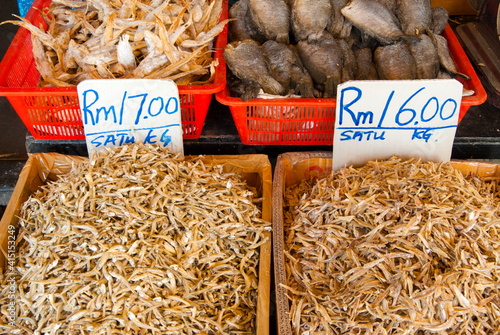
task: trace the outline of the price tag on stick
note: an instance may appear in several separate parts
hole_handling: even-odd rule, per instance
[[[412,157],[435,162],[445,162],[450,160],[453,142],[458,122],[462,93],[462,84],[454,79],[444,80],[411,80],[395,81],[391,80],[371,81],[349,81],[338,86],[333,152],[333,169],[336,170],[349,165],[360,166],[371,160],[388,158],[394,155],[405,157]]]
[[[89,156],[105,147],[112,147],[132,143],[146,143],[157,144],[168,148],[173,152],[183,154],[183,133],[181,121],[181,110],[177,86],[172,80],[132,79],[99,79],[97,80],[87,80],[80,83],[77,89]]]

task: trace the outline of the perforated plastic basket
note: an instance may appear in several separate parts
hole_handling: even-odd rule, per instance
[[[220,103],[229,106],[242,143],[250,145],[329,145],[333,144],[333,138],[335,115],[336,99],[253,99],[245,102],[239,98],[232,97],[228,87],[216,94],[216,98]],[[479,105],[486,101],[486,93],[468,58],[449,24],[443,33],[448,42],[450,51],[459,71],[470,76],[471,80],[459,79],[466,89],[475,91],[473,95],[462,98],[459,114],[459,122],[472,105]]]
[[[40,77],[33,58],[31,35],[29,31],[20,27],[0,64],[0,96],[6,96],[9,101],[29,131],[35,139],[48,140],[81,140],[85,139],[76,87],[37,87]],[[227,42],[227,26],[216,39],[214,57],[218,62],[213,83],[205,85],[182,85],[178,86],[181,107],[182,125],[185,139],[199,138],[203,128],[213,94],[223,89],[226,83],[226,70],[223,55],[223,49]],[[39,10],[48,7],[52,0],[36,0],[25,18],[33,24],[47,26]],[[227,0],[223,0],[223,9],[220,20],[226,19],[228,14],[228,7]]]

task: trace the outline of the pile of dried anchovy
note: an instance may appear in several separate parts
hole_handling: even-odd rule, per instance
[[[42,78],[41,86],[74,86],[86,79],[138,78],[159,79],[172,79],[179,85],[202,84],[212,80],[217,62],[213,57],[213,41],[223,30],[228,21],[224,20],[219,23],[224,0],[116,0],[53,0],[42,15],[49,27],[46,32],[25,19],[6,21],[2,23],[12,23],[28,29],[32,33],[33,54],[37,68]]]
[[[255,316],[257,297],[259,246],[266,242],[264,231],[269,230],[269,224],[262,221],[260,208],[251,188],[236,174],[224,172],[222,166],[207,166],[198,158],[185,160],[155,146],[134,145],[117,148],[99,155],[91,163],[75,166],[72,172],[45,186],[23,205],[17,244],[18,260],[16,328],[9,328],[6,298],[1,298],[0,332],[28,334],[238,334],[255,331]]]
[[[290,319],[295,334],[368,334],[372,335],[419,334],[500,334],[500,183],[498,179],[486,181],[473,176],[465,177],[449,164],[424,163],[416,160],[404,160],[394,157],[386,161],[370,162],[364,167],[343,169],[322,180],[302,184],[287,191],[286,200],[289,207],[285,219],[285,253],[287,277],[287,293],[290,300]]]

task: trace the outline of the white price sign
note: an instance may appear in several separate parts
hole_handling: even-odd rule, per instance
[[[394,155],[417,158],[437,162],[449,161],[458,121],[462,94],[462,84],[455,79],[448,80],[413,80],[349,81],[338,86],[333,152],[333,169],[336,170],[349,165],[360,166],[371,160],[388,158]]]
[[[173,152],[183,154],[183,133],[181,121],[181,111],[178,90],[176,84],[171,80],[131,79],[100,79],[96,80],[87,80],[80,83],[77,89],[89,156],[105,147],[121,146],[125,144],[142,142],[161,145],[168,148]]]

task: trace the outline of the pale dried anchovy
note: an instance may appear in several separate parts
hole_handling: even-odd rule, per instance
[[[259,246],[266,242],[264,231],[269,229],[269,224],[262,221],[260,207],[252,189],[237,174],[225,172],[222,166],[207,166],[198,158],[185,160],[156,146],[132,145],[101,153],[90,163],[75,166],[72,172],[45,186],[27,201],[22,208],[17,245],[18,259],[16,328],[12,328],[8,322],[7,298],[1,298],[0,332],[15,334],[242,334],[254,332],[257,298]]]
[[[394,157],[386,161],[370,162],[364,167],[343,169],[315,183],[305,182],[285,194],[289,212],[285,217],[285,253],[287,282],[286,286],[290,304],[290,318],[294,334],[366,334],[375,335],[418,334],[500,334],[500,324],[500,185],[498,178],[487,182],[475,176],[464,176],[449,164],[424,163],[417,160],[404,160]]]

